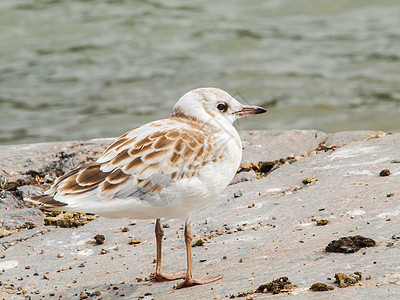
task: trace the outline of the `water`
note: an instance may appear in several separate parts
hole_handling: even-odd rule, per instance
[[[237,126],[241,129],[318,129],[328,132],[363,129],[400,131],[400,1],[334,0],[303,0],[205,1],[193,4],[186,1],[70,1],[2,0],[0,4],[0,144],[24,143],[117,136],[140,124],[168,116],[173,105],[182,94],[196,87],[215,86],[242,97],[249,103],[262,105],[268,109],[267,114],[241,121]]]

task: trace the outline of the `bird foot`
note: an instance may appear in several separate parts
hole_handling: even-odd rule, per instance
[[[196,285],[200,285],[207,284],[213,282],[214,282],[223,278],[223,276],[219,276],[211,277],[207,275],[205,275],[197,279],[191,278],[185,278],[185,280],[177,285],[175,288],[178,289],[192,286]]]
[[[160,282],[167,281],[171,281],[185,278],[186,273],[182,271],[177,271],[179,272],[171,273],[171,274],[160,272],[162,273],[152,273],[151,276],[152,280]]]

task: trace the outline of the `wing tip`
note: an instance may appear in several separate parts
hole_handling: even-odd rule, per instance
[[[47,208],[56,207],[66,206],[68,204],[55,200],[52,195],[42,194],[44,195],[32,196],[31,197],[24,199],[33,203],[38,204]]]

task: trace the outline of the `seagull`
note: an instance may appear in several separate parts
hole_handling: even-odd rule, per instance
[[[156,255],[156,271],[153,280],[164,281],[184,279],[175,287],[179,288],[210,283],[219,280],[222,276],[211,277],[207,275],[195,279],[193,272],[191,247],[192,243],[191,224],[190,220],[192,211],[199,209],[222,193],[237,172],[242,156],[242,143],[237,131],[233,125],[234,121],[242,117],[267,112],[263,107],[243,105],[223,90],[216,88],[198,88],[183,95],[173,108],[171,116],[138,127],[120,136],[107,148],[96,162],[84,164],[56,179],[53,185],[43,195],[33,196],[27,200],[41,205],[46,209],[88,213],[92,213],[111,218],[155,219]],[[184,233],[187,257],[187,271],[169,274],[162,271],[162,240],[164,232],[161,226],[160,220],[179,219],[186,220]]]

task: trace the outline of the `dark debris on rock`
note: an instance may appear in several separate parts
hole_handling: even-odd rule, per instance
[[[376,242],[373,239],[365,237],[358,235],[355,236],[343,237],[338,240],[335,240],[331,241],[325,249],[326,252],[347,253],[353,253],[358,251],[362,248],[375,246]]]

